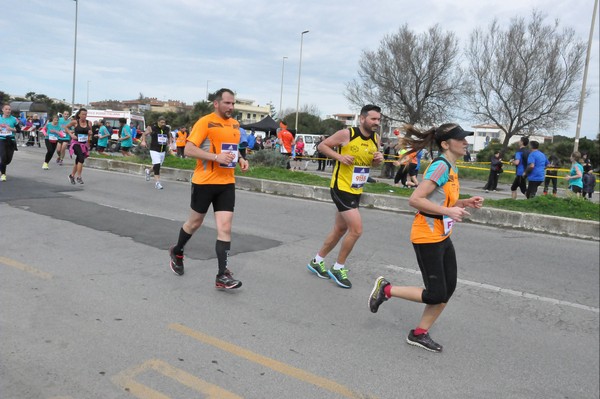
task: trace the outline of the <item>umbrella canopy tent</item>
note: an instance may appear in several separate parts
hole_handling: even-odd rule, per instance
[[[241,125],[242,128],[249,130],[262,131],[266,133],[267,137],[271,135],[275,135],[280,125],[269,115],[258,122],[250,124]]]
[[[43,124],[47,116],[48,108],[47,104],[40,102],[29,102],[15,101],[10,103],[11,113],[19,119],[23,123],[25,123],[27,117],[36,114],[40,117]]]
[[[17,113],[25,112],[28,113],[33,113],[35,112],[40,113],[44,113],[48,112],[48,108],[46,104],[41,102],[20,102],[16,101],[10,103],[11,108],[12,112]]]

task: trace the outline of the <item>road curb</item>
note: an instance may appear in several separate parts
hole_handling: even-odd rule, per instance
[[[471,214],[468,221],[473,223],[485,225],[544,233],[600,241],[600,223],[592,221],[583,220],[490,208],[484,208],[476,210],[469,210]],[[280,195],[331,202],[329,188],[266,180],[240,176],[236,176],[236,187],[240,189],[270,194]],[[379,194],[363,193],[361,200],[361,206],[370,208],[408,213],[414,213],[414,209],[408,205],[408,198]],[[97,169],[108,170],[133,174],[143,175],[145,166],[119,160],[96,158],[87,158],[86,166]],[[190,181],[193,171],[161,167],[161,178],[165,180]]]

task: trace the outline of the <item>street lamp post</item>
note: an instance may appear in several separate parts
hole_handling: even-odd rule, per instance
[[[574,152],[578,150],[580,134],[584,100],[585,99],[586,85],[592,43],[593,39],[593,35],[595,24],[595,19],[598,6],[598,0],[595,0],[594,5],[594,10],[592,14],[592,21],[589,36],[585,62],[583,79],[579,105],[578,117],[577,122],[576,129],[576,133],[574,143]]]
[[[304,34],[308,33],[310,31],[306,30],[301,33],[300,55],[299,64],[298,82],[297,97],[296,111],[295,126],[295,130],[297,134],[298,126],[299,103],[300,87],[301,70],[302,58],[303,38]]]
[[[282,70],[281,83],[280,100],[278,113],[279,117],[279,119],[282,119],[282,103],[283,87],[284,71],[285,59],[289,58],[284,56],[282,59]]]
[[[75,109],[75,93],[76,71],[76,65],[77,43],[77,30],[78,22],[77,24],[78,14],[78,0],[74,0],[76,4],[75,23],[74,46],[74,50],[73,71],[72,94],[72,111],[76,110]]]
[[[209,98],[208,85],[210,81],[211,80],[207,80],[206,83],[206,99],[207,103],[209,101],[208,96]]]

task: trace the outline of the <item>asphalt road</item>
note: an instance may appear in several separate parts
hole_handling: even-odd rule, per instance
[[[417,324],[423,305],[396,300],[385,302],[377,314],[370,314],[366,303],[375,278],[382,274],[396,284],[422,284],[409,238],[411,216],[363,208],[364,232],[348,262],[353,288],[347,291],[311,275],[305,268],[333,222],[333,204],[238,191],[230,267],[244,285],[239,291],[223,292],[215,290],[214,222],[211,216],[186,248],[186,275],[178,277],[169,270],[167,252],[188,212],[189,183],[164,182],[165,190],[157,191],[141,177],[96,170],[84,170],[85,186],[68,184],[71,163],[42,172],[37,150],[18,152],[8,170],[8,181],[0,183],[0,304],[0,397],[9,399],[180,398],[595,398],[599,397],[599,243],[467,224],[458,225],[452,238],[458,255],[460,281],[455,296],[430,334],[445,347],[443,354],[434,354],[405,344],[406,333]]]

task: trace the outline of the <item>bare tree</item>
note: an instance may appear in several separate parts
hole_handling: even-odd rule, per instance
[[[313,104],[305,104],[300,107],[299,112],[302,113],[314,115],[320,117],[321,113],[317,105]],[[296,110],[297,109],[288,107],[280,111],[280,115],[278,115],[277,119],[286,119],[289,115],[293,115],[295,118]]]
[[[503,152],[507,149],[510,138],[515,135],[527,135],[537,130],[545,130],[564,126],[577,109],[579,97],[577,84],[580,80],[584,64],[585,44],[576,40],[572,29],[558,30],[559,24],[557,20],[553,25],[544,25],[544,15],[533,10],[531,20],[527,22],[522,18],[513,18],[507,30],[503,31],[495,20],[491,23],[487,32],[477,29],[471,35],[467,53],[469,61],[469,83],[465,95],[467,109],[478,121],[496,124],[505,134],[503,145]]]
[[[348,83],[346,87],[346,97],[350,103],[360,108],[363,104],[372,103],[381,105],[384,115],[392,119],[403,123],[428,125],[447,120],[455,106],[461,86],[461,75],[456,60],[459,54],[458,41],[452,32],[443,33],[437,24],[424,33],[417,35],[404,24],[397,33],[384,37],[376,51],[364,51],[359,62],[358,78]]]

